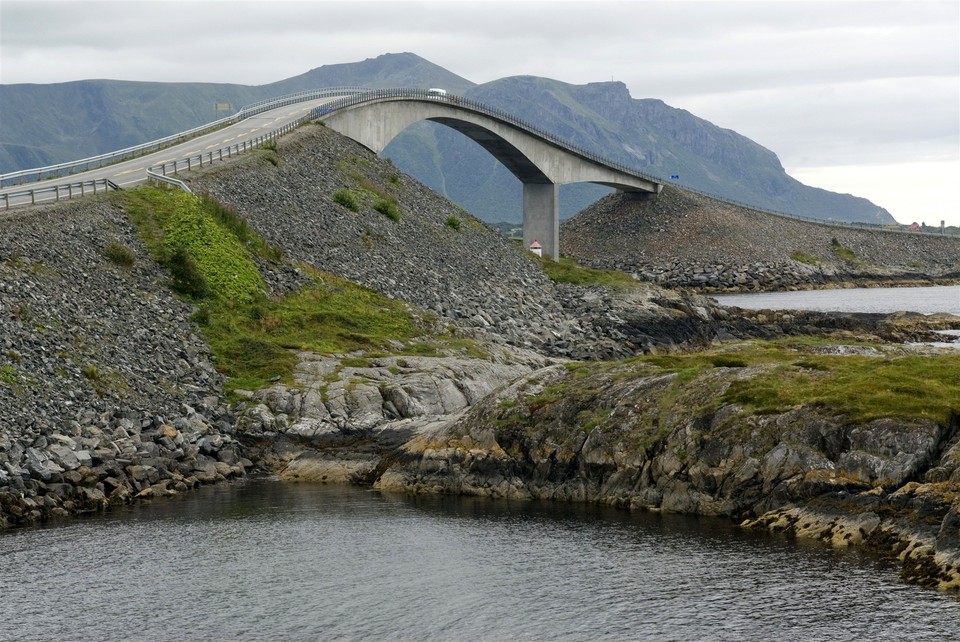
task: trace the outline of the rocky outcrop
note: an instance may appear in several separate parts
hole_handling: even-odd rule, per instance
[[[744,522],[744,526],[783,530],[795,535],[814,537],[838,546],[865,545],[900,559],[907,580],[944,589],[960,589],[960,552],[957,547],[957,515],[960,508],[960,415],[944,426],[929,420],[878,420],[856,423],[809,406],[769,415],[755,415],[735,405],[716,406],[710,402],[733,382],[755,375],[749,368],[720,368],[679,388],[676,373],[632,371],[622,364],[579,376],[577,368],[555,365],[536,372],[493,395],[451,423],[432,426],[407,443],[374,484],[384,491],[467,494],[494,497],[596,502],[637,509],[727,516]]]
[[[655,198],[621,193],[607,196],[561,225],[561,252],[591,266],[630,272],[642,279],[670,287],[690,287],[702,291],[752,291],[821,288],[845,284],[868,285],[951,283],[960,281],[960,237],[855,228],[781,217],[753,210],[668,186]]]
[[[361,483],[373,478],[375,470],[405,443],[425,429],[445,425],[496,390],[549,362],[544,357],[527,351],[491,346],[488,358],[405,356],[401,357],[325,356],[302,352],[291,386],[279,384],[261,390],[239,392],[247,400],[237,406],[236,430],[250,456],[287,479],[305,479]]]
[[[376,358],[358,365],[358,356],[339,358],[302,354],[295,387],[277,386],[254,393],[238,409],[237,434],[254,458],[287,479],[365,484],[385,492],[462,494],[502,498],[604,503],[626,508],[723,516],[742,521],[745,527],[779,530],[841,546],[864,545],[901,559],[907,580],[950,590],[960,588],[960,553],[955,532],[960,499],[960,415],[944,426],[928,419],[879,419],[857,422],[810,405],[772,414],[757,414],[735,404],[715,402],[733,383],[764,375],[769,366],[717,367],[682,382],[677,372],[634,361],[591,364],[552,361],[509,349],[487,360],[456,358]],[[864,348],[853,345],[834,354],[865,355]]]

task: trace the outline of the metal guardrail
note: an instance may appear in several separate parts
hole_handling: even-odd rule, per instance
[[[150,167],[146,171],[148,178],[173,185],[187,192],[192,192],[188,185],[174,177],[181,171],[189,171],[195,168],[201,168],[212,163],[217,160],[222,160],[257,148],[299,127],[306,122],[313,119],[312,113],[260,136],[229,146],[208,152]]]
[[[88,195],[106,192],[110,190],[120,190],[121,188],[109,179],[104,178],[92,180],[72,182],[39,189],[32,189],[15,192],[0,194],[0,203],[4,209],[9,209],[11,205],[11,199],[17,199],[23,197],[29,197],[30,201],[24,204],[34,205],[41,201],[55,201],[83,197]],[[46,194],[52,194],[52,198],[41,198]]]
[[[0,175],[0,188],[64,176],[101,167],[156,151],[215,130],[271,109],[328,96],[348,95],[366,89],[357,87],[335,87],[304,91],[275,98],[267,99],[245,106],[233,115],[192,129],[163,138],[120,150],[74,161],[49,166],[18,171]]]
[[[300,92],[258,102],[244,107],[233,116],[181,133],[137,146],[98,156],[58,165],[21,171],[0,176],[0,189],[4,180],[17,178],[26,179],[32,175],[36,178],[21,181],[25,183],[48,178],[45,172],[57,172],[72,173],[86,171],[159,150],[272,109],[329,96],[348,95],[364,89],[355,87],[338,87]],[[42,202],[59,201],[65,193],[67,199],[97,192],[97,186],[103,187],[102,191],[120,188],[107,178],[88,181],[62,183],[50,186],[0,194],[0,209],[10,209],[18,199],[24,201],[19,205],[32,205]],[[204,158],[211,162],[214,155],[227,156],[251,149],[288,131],[291,127],[284,127],[267,134],[214,152],[181,160],[173,164],[173,173],[177,172],[181,163],[189,170],[195,162],[202,166]],[[183,181],[166,176],[166,165],[147,168],[147,177],[173,184],[182,189],[190,191]],[[297,127],[306,119],[302,118],[297,121]],[[159,168],[161,173],[151,172]]]

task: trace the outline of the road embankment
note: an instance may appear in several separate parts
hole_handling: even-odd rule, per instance
[[[830,225],[777,216],[733,205],[669,186],[658,197],[642,197],[624,193],[607,196],[561,225],[561,252],[589,265],[633,273],[642,279],[670,287],[691,287],[701,291],[758,291],[838,287],[949,284],[960,282],[960,236],[944,236]]]

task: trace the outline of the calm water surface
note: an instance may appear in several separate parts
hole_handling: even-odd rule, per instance
[[[750,309],[782,309],[882,313],[902,311],[918,312],[924,314],[943,312],[960,315],[960,285],[946,286],[899,288],[864,288],[737,294],[713,295],[721,304]]]
[[[894,566],[860,551],[840,551],[765,534],[742,532],[724,520],[627,512],[573,505],[442,497],[408,498],[348,487],[289,484],[263,479],[204,489],[182,498],[98,517],[0,535],[0,640],[819,640],[955,640],[960,622],[960,600],[900,583]]]

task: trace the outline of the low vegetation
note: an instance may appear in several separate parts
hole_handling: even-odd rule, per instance
[[[312,277],[313,285],[283,297],[267,296],[254,257],[270,262],[282,260],[282,253],[259,237],[240,216],[211,199],[147,186],[118,194],[148,248],[156,259],[170,271],[172,288],[197,306],[193,319],[200,325],[212,349],[220,370],[229,377],[228,389],[257,389],[278,378],[289,382],[299,351],[344,354],[353,352],[431,355],[455,353],[485,356],[471,341],[455,338],[443,332],[431,332],[433,318],[348,281],[301,266]]]
[[[952,413],[960,413],[960,401],[955,394],[960,387],[960,354],[916,355],[884,350],[882,345],[861,344],[857,354],[834,354],[837,341],[811,338],[792,338],[772,341],[756,341],[732,344],[697,353],[639,357],[623,363],[628,367],[619,376],[645,376],[651,374],[648,366],[656,366],[660,372],[678,373],[676,386],[699,380],[715,368],[746,369],[713,401],[714,409],[726,404],[737,404],[756,414],[780,413],[803,405],[819,406],[829,413],[845,415],[850,421],[863,422],[885,417],[904,418],[922,417],[947,425]]]
[[[860,261],[853,250],[843,246],[835,238],[831,240],[831,248],[835,256],[840,259],[849,263],[856,264],[860,263]]]
[[[378,211],[389,219],[395,222],[399,222],[400,218],[400,211],[396,199],[389,197],[377,196],[374,201],[372,206],[374,210]]]
[[[359,200],[356,194],[352,190],[345,188],[337,189],[333,194],[333,201],[354,212],[359,212],[360,206]]]
[[[271,139],[261,144],[256,152],[274,166],[279,166],[280,162],[279,152],[277,143],[275,139]]]
[[[601,270],[582,266],[572,259],[561,257],[559,261],[555,261],[548,257],[538,259],[542,268],[549,278],[555,282],[589,286],[593,285],[624,288],[636,286],[636,280],[626,273],[609,270]]]
[[[811,265],[818,265],[820,262],[818,258],[807,253],[800,251],[794,251],[791,255],[791,259],[800,263]]]
[[[129,268],[133,266],[135,261],[135,255],[131,249],[115,240],[111,240],[104,249],[104,256],[113,263],[122,267]]]

